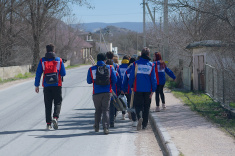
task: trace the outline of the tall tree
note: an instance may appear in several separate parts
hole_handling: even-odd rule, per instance
[[[69,14],[70,12],[69,6],[71,3],[81,5],[86,5],[90,8],[90,4],[85,0],[24,0],[24,4],[20,10],[17,10],[17,14],[21,16],[24,20],[28,22],[28,23],[31,27],[31,32],[33,39],[33,54],[32,71],[35,71],[40,57],[39,52],[40,54],[40,45],[42,38],[42,37],[45,32],[46,28],[50,26],[51,22],[51,19],[56,18],[61,18]],[[22,12],[21,10],[25,10],[27,11]]]

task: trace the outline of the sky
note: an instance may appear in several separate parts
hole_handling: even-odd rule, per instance
[[[76,16],[76,22],[83,23],[101,22],[106,23],[128,22],[142,22],[143,20],[143,9],[141,4],[144,0],[86,0],[95,8],[93,9],[89,9],[85,6],[79,6],[75,5],[72,7],[73,11],[72,13]]]

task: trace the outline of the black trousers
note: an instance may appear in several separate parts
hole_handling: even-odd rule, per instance
[[[159,93],[163,104],[165,104],[165,97],[163,91],[164,85],[157,85],[157,90],[156,88],[155,94],[156,106],[159,106],[160,99],[159,98]]]
[[[45,110],[46,116],[46,121],[47,123],[51,123],[52,117],[51,119],[52,110],[53,100],[54,102],[54,108],[53,117],[55,117],[59,118],[60,110],[61,110],[62,98],[62,90],[61,86],[52,86],[48,87],[44,87],[44,91],[43,89],[44,95]]]
[[[125,94],[127,98],[127,102],[128,108],[130,108],[131,94]],[[136,116],[135,112],[131,112],[132,121],[136,121]],[[133,106],[135,109],[134,105]]]
[[[151,93],[152,92],[135,92],[134,97],[134,104],[136,112],[136,113],[138,120],[141,118],[141,113],[142,115],[143,121],[142,126],[145,127],[147,126],[148,122],[149,111],[151,102],[151,98],[149,97]]]

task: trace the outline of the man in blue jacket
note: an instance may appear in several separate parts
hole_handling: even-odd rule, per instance
[[[99,53],[97,56],[97,65],[89,68],[87,76],[87,83],[89,84],[93,84],[93,98],[95,109],[95,122],[94,126],[95,132],[99,132],[99,124],[101,120],[101,114],[103,114],[102,121],[104,131],[104,135],[109,133],[109,109],[112,92],[112,86],[116,85],[117,80],[116,73],[114,69],[111,65],[106,65],[104,61],[106,60],[106,56],[105,53]],[[108,72],[108,75],[105,74]]]
[[[50,44],[46,46],[47,54],[46,52],[45,57],[41,58],[38,65],[36,73],[35,82],[35,92],[38,93],[39,91],[40,81],[42,73],[43,75],[43,79],[42,86],[44,87],[43,91],[44,95],[44,100],[46,112],[46,119],[47,127],[46,127],[49,131],[51,128],[51,122],[53,123],[53,127],[54,129],[58,129],[58,120],[61,108],[62,100],[62,87],[61,89],[62,83],[62,77],[66,75],[66,73],[64,65],[62,59],[58,57],[56,57],[55,52],[55,48],[53,44]],[[52,102],[54,99],[54,108],[53,119],[51,118],[52,108]]]
[[[133,105],[135,106],[136,114],[138,119],[137,130],[140,130],[142,125],[142,129],[145,129],[147,125],[149,112],[151,101],[152,96],[157,86],[157,82],[156,78],[154,65],[150,60],[149,56],[150,52],[148,48],[144,48],[141,53],[141,56],[139,60],[135,61],[130,74],[129,80],[129,84],[134,92],[134,98]],[[135,75],[135,70],[136,66],[138,66],[136,76]]]

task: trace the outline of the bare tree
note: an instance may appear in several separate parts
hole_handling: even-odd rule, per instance
[[[33,40],[33,53],[32,70],[35,71],[36,69],[37,64],[40,57],[40,45],[41,41],[46,29],[51,26],[51,19],[56,18],[60,18],[65,16],[69,14],[70,12],[69,7],[69,3],[73,3],[81,5],[85,5],[90,6],[88,2],[85,0],[34,0],[25,0],[23,4],[25,4],[19,9],[14,11],[22,18],[31,26],[31,32]]]
[[[0,66],[5,66],[9,65],[9,60],[12,54],[12,51],[18,36],[19,36],[20,33],[22,33],[23,29],[19,27],[17,27],[17,25],[21,25],[22,22],[18,20],[20,18],[18,17],[17,17],[13,10],[21,6],[23,3],[22,1],[12,0],[0,0]]]

